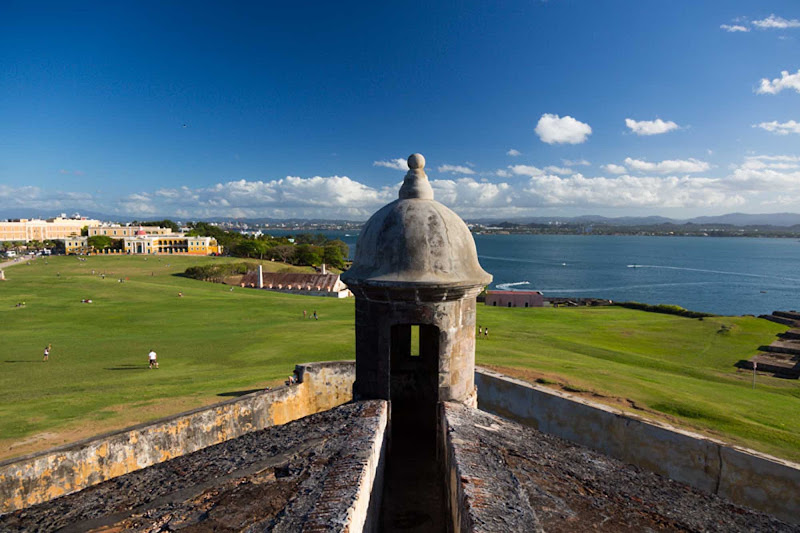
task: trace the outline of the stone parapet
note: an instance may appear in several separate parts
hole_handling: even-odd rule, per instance
[[[610,407],[515,379],[481,368],[476,371],[475,379],[478,390],[479,408],[601,452],[615,458],[725,498],[736,504],[759,510],[795,524],[800,524],[800,465],[722,442],[663,424],[639,418]]]
[[[728,499],[694,488],[557,437],[483,411],[448,402],[440,405],[440,432],[444,448],[441,453],[446,462],[448,505],[451,531],[491,533],[498,532],[586,531],[655,531],[796,532],[799,528],[767,514],[734,505]]]
[[[281,425],[268,427],[107,481],[66,496],[0,516],[0,532],[91,531],[149,533],[156,531],[269,531],[276,533],[304,531],[353,533],[376,530],[387,435],[388,407],[384,401],[352,402]]]
[[[0,515],[81,490],[97,483],[235,438],[249,432],[284,423],[337,406],[351,400],[355,369],[354,362],[326,362],[297,365],[298,384],[250,394],[220,403],[49,450],[0,462]]]

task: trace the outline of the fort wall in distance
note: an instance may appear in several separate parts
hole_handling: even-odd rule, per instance
[[[719,495],[736,504],[771,514],[790,523],[800,524],[800,465],[746,449],[737,447],[700,435],[649,420],[642,419],[608,406],[511,378],[502,374],[481,368],[475,371],[479,409],[535,428],[542,432],[554,435],[707,492]]]

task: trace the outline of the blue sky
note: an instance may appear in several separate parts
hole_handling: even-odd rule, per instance
[[[522,2],[283,3],[123,2],[4,2],[0,8],[0,211],[27,209],[31,216],[65,210],[97,211],[121,216],[203,218],[218,216],[327,217],[362,219],[393,198],[404,173],[400,159],[422,151],[437,198],[466,218],[596,214],[613,216],[657,214],[678,217],[736,212],[800,212],[800,2],[782,1],[529,0]]]

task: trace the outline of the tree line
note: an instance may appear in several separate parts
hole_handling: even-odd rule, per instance
[[[343,269],[349,254],[349,245],[338,239],[329,239],[321,234],[301,233],[294,236],[271,236],[266,234],[255,237],[248,236],[234,231],[227,231],[217,226],[202,222],[189,223],[189,236],[211,236],[222,246],[226,254],[237,257],[275,260],[295,265],[317,266],[324,263],[338,269]]]

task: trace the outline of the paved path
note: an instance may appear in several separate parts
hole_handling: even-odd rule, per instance
[[[7,267],[25,263],[35,258],[31,256],[22,256],[17,258],[7,261],[0,263],[0,269],[7,268]]]

